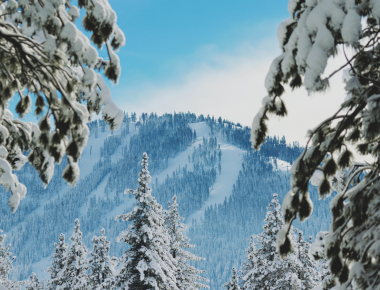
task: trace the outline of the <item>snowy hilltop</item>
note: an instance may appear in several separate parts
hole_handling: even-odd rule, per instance
[[[126,114],[120,128],[111,133],[103,120],[89,123],[90,132],[88,144],[79,160],[80,178],[75,187],[69,187],[60,177],[66,161],[56,167],[55,175],[45,190],[43,183],[37,181],[36,174],[27,164],[18,173],[18,178],[27,185],[30,192],[23,201],[15,214],[11,213],[6,202],[2,200],[1,209],[2,213],[0,226],[7,236],[6,241],[12,245],[10,250],[18,257],[13,263],[14,269],[10,276],[18,280],[26,279],[33,271],[41,281],[51,276],[46,270],[51,264],[54,246],[61,234],[71,236],[75,218],[80,220],[83,242],[90,249],[94,235],[101,237],[101,228],[106,229],[106,235],[110,243],[110,256],[120,256],[130,246],[116,241],[118,235],[126,228],[123,222],[115,221],[115,217],[131,211],[135,205],[134,198],[123,194],[125,189],[136,188],[142,153],[147,152],[149,156],[149,168],[151,179],[152,194],[165,209],[168,202],[176,194],[179,214],[185,217],[186,234],[196,246],[191,252],[206,259],[195,262],[195,266],[206,271],[203,276],[208,279],[211,289],[217,289],[228,280],[232,266],[239,267],[245,256],[244,250],[249,243],[250,236],[261,231],[265,214],[265,206],[276,191],[282,198],[288,189],[289,168],[302,150],[297,144],[287,144],[285,138],[270,137],[258,153],[249,148],[249,129],[225,120],[191,114],[166,114],[162,116],[143,114],[139,117]],[[319,231],[328,229],[327,206],[315,208],[317,218],[308,223],[296,226],[314,237]]]

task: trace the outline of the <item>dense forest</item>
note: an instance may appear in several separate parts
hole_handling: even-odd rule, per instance
[[[218,204],[211,205],[204,209],[204,215],[200,218],[185,221],[190,226],[186,232],[196,246],[192,251],[198,256],[207,258],[194,263],[199,268],[207,271],[202,275],[210,280],[210,289],[219,289],[229,276],[232,266],[239,267],[245,256],[245,248],[249,246],[250,236],[261,232],[266,206],[275,192],[281,199],[289,189],[289,172],[276,169],[273,160],[278,159],[291,164],[303,149],[297,143],[287,144],[284,137],[269,137],[259,153],[251,149],[249,139],[249,128],[219,118],[199,116],[190,113],[166,114],[162,116],[143,114],[138,118],[132,112],[131,117],[126,113],[121,128],[115,132],[110,132],[104,121],[98,120],[89,123],[90,137],[85,153],[94,158],[92,169],[86,162],[82,165],[86,174],[82,176],[75,187],[69,188],[60,177],[67,160],[58,165],[51,183],[45,188],[29,165],[24,166],[17,174],[20,180],[27,186],[29,193],[14,215],[2,199],[0,225],[7,235],[7,242],[11,244],[11,249],[16,258],[11,276],[15,280],[25,280],[33,270],[32,265],[42,260],[49,264],[51,255],[54,251],[54,245],[61,233],[71,236],[71,228],[76,218],[80,219],[83,241],[86,245],[90,245],[93,236],[99,236],[101,228],[105,228],[107,237],[111,243],[109,255],[120,256],[129,247],[123,243],[116,243],[116,236],[127,227],[124,222],[115,221],[115,215],[129,212],[135,203],[132,196],[123,194],[125,189],[137,187],[137,175],[141,169],[141,158],[143,151],[149,154],[149,170],[153,178],[151,185],[153,190],[152,195],[165,207],[175,194],[178,199],[178,212],[186,218],[200,209],[208,199],[217,179],[225,170],[221,145],[230,144],[245,153],[241,156],[241,166],[231,193],[225,200]],[[304,231],[305,235],[314,237],[319,230],[326,230],[329,222],[326,217],[328,209],[327,202],[314,209],[317,218],[312,219],[313,224],[307,223],[296,226]],[[170,161],[182,152],[189,152],[186,156],[186,164],[179,164],[173,167]],[[159,180],[156,176],[169,167],[174,169]],[[201,124],[205,130],[198,136],[193,124]],[[102,142],[98,156],[93,148],[98,141]],[[312,199],[316,199],[317,195],[312,188]],[[36,273],[43,278],[46,273]]]

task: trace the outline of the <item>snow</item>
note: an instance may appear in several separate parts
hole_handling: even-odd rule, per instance
[[[119,48],[125,45],[126,40],[124,34],[119,28],[116,24],[114,30],[115,32],[113,42],[115,42]],[[117,51],[116,49],[115,51]]]
[[[296,7],[298,3],[298,1],[296,0],[290,0],[288,3],[288,10],[291,15],[292,16]]]
[[[84,86],[88,86],[92,88],[93,88],[96,83],[97,77],[95,71],[92,69],[90,69],[84,68],[84,73],[82,78],[82,82]],[[77,42],[74,44],[77,45]],[[82,49],[81,47],[80,49]]]
[[[278,40],[280,44],[281,48],[283,46],[287,31],[288,30],[287,27],[295,22],[292,18],[290,18],[285,20],[280,24],[280,25],[277,32]]]
[[[111,135],[108,131],[104,132],[99,132],[99,137],[95,139],[95,134],[92,134],[89,139],[87,146],[83,153],[79,162],[79,166],[81,169],[81,174],[80,178],[83,178],[92,172],[93,167],[100,159],[100,149],[103,145],[105,139]],[[120,157],[122,153],[122,148],[129,144],[130,138],[138,132],[138,130],[135,126],[135,123],[131,122],[129,125],[129,135],[124,139],[120,145],[111,156],[111,163],[116,163]],[[124,199],[125,202],[120,205],[116,207],[110,212],[105,215],[105,218],[109,219],[110,218],[114,219],[115,215],[122,214],[125,209],[133,206],[134,199]],[[87,197],[88,202],[93,196],[99,197],[103,196],[105,191],[104,190],[108,181],[108,175],[106,175],[102,181],[96,189]],[[83,205],[80,210],[81,216],[87,215],[86,214],[89,206]],[[110,198],[112,198],[116,195],[115,191],[108,193]],[[114,136],[115,135],[121,132],[121,128],[114,132]]]
[[[319,186],[320,181],[324,178],[324,174],[323,174],[322,170],[317,169],[313,174],[311,178],[310,179],[311,184],[314,186]]]
[[[328,19],[332,19],[332,15],[337,19],[333,19],[332,23],[334,29],[338,29],[343,21],[344,13],[339,6],[338,6],[331,0],[325,0],[318,4],[311,12],[307,20],[307,27],[310,32],[316,32],[321,27],[326,25]]]
[[[238,177],[239,172],[242,166],[243,157],[244,151],[237,147],[229,144],[225,142],[217,136],[218,143],[220,144],[220,148],[222,152],[221,162],[222,168],[221,175],[217,175],[216,181],[210,193],[209,199],[205,203],[200,210],[192,214],[187,218],[186,223],[189,228],[193,219],[199,220],[200,218],[204,216],[204,212],[207,207],[211,205],[224,203],[225,198],[229,197],[232,193],[233,186],[236,181]],[[202,140],[203,136],[208,130],[207,125],[202,122],[200,123],[196,123],[191,126],[193,130],[196,130],[197,136],[197,140],[196,144]]]
[[[93,16],[99,21],[103,22],[106,18],[107,17],[107,13],[106,9],[101,3],[97,2],[95,2],[95,5],[92,12]]]
[[[270,159],[270,163],[272,164],[274,170],[277,171],[286,171],[290,170],[291,166],[291,164],[285,161],[281,160],[280,159],[271,157]]]
[[[341,29],[343,40],[346,42],[350,44],[354,44],[354,43],[358,42],[361,31],[361,18],[355,9],[350,9],[344,19],[342,30]]]
[[[274,59],[272,63],[265,79],[265,86],[268,92],[271,91],[276,82],[276,76],[278,73],[280,64],[282,61],[285,55],[286,54],[283,54],[278,57]]]
[[[7,157],[8,153],[7,149],[3,146],[0,146],[0,157],[4,159]]]
[[[79,18],[80,14],[79,9],[75,6],[71,5],[69,10],[68,13],[72,18],[73,20],[77,18]]]
[[[318,30],[315,42],[325,51],[327,52],[331,50],[334,46],[334,39],[330,31],[324,26],[323,26],[318,29]]]
[[[49,35],[48,35],[43,45],[43,50],[48,54],[50,58],[52,58],[55,52],[57,47],[56,46],[56,40],[53,36]]]
[[[309,90],[313,90],[314,86],[315,86],[315,82],[318,77],[318,76],[322,75],[326,67],[327,63],[327,58],[328,60],[327,53],[316,43],[315,43],[312,48],[307,58],[307,67],[308,65],[305,75],[305,80],[304,78],[305,87]]]
[[[69,22],[65,24],[65,25],[62,29],[60,36],[62,39],[66,39],[68,42],[73,43],[74,43],[77,37],[77,29],[76,27],[73,23]]]
[[[88,46],[87,45],[86,50],[83,55],[83,59],[85,63],[91,67],[93,67],[96,63],[98,58],[98,54],[97,50],[93,47],[92,46]]]
[[[221,162],[222,168],[221,175],[217,174],[216,181],[211,190],[209,198],[198,211],[192,214],[187,218],[186,222],[188,229],[193,219],[200,219],[204,214],[205,209],[211,205],[223,203],[232,193],[233,186],[237,179],[242,166],[244,150],[229,144],[224,141],[221,136],[216,136],[222,152]],[[196,123],[190,124],[190,128],[196,131],[197,139],[186,149],[168,160],[168,168],[159,173],[152,176],[153,183],[157,177],[159,183],[163,182],[168,175],[171,176],[174,171],[187,165],[188,171],[193,170],[193,165],[188,159],[188,155],[192,155],[194,148],[198,148],[199,144],[203,142],[203,137],[208,138],[210,131],[205,122]],[[95,164],[100,158],[100,149],[103,145],[105,139],[111,135],[110,131],[102,132],[99,130],[97,139],[93,131],[89,138],[78,164],[81,171],[79,179],[83,179],[91,173]],[[133,196],[130,195],[122,197],[123,201],[120,205],[103,215],[102,219],[106,220],[113,219],[118,215],[122,214],[132,208],[135,202]],[[134,134],[138,133],[138,128],[135,127],[135,123],[129,123],[129,135],[122,139],[122,143],[111,156],[111,162],[116,164],[122,153],[122,148],[129,144],[130,139]],[[51,262],[51,258],[47,257],[37,262],[32,265],[32,271],[38,274],[39,278],[48,278],[48,273],[43,272]],[[98,186],[87,198],[88,201],[93,197],[101,197],[105,195],[105,190],[109,175],[105,175],[103,180]],[[45,202],[41,202],[40,207],[30,214],[42,213],[44,207],[46,203],[57,197],[60,194],[64,194],[68,189],[67,185],[57,191],[57,195],[47,198]],[[270,161],[277,170],[288,170],[291,164],[273,157]],[[85,204],[80,205],[80,215],[83,216],[87,214],[89,203],[87,202],[88,206]],[[106,192],[111,200],[116,196],[116,192]],[[120,128],[112,133],[115,135],[122,133]],[[72,231],[71,227],[65,235],[69,236]]]
[[[103,107],[102,111],[104,115],[104,119],[109,120],[107,119],[112,119],[113,121],[112,123],[114,128],[118,129],[123,121],[124,116],[123,112],[119,109],[113,101],[110,101],[106,103],[104,109]]]
[[[308,34],[309,33],[306,27],[302,27],[301,30],[299,40],[297,45],[297,49],[296,62],[299,68],[304,68],[306,65],[306,60],[312,45],[309,37]]]
[[[50,266],[52,260],[50,256],[48,257],[43,258],[37,262],[32,264],[32,269],[31,271],[37,274],[37,276],[41,279],[47,280],[51,278],[50,277],[49,273],[46,272],[48,266]]]

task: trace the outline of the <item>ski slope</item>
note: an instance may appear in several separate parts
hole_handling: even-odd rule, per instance
[[[242,168],[243,157],[245,151],[237,147],[226,142],[221,135],[216,134],[216,138],[222,152],[221,159],[221,174],[217,173],[216,180],[210,191],[210,195],[199,210],[190,214],[187,218],[185,222],[189,228],[193,220],[200,220],[204,215],[206,208],[212,205],[223,203],[225,199],[230,197],[235,183],[239,176],[239,172]],[[197,139],[188,146],[184,151],[180,152],[174,157],[168,159],[168,167],[159,173],[152,176],[152,183],[157,179],[158,183],[162,183],[168,175],[171,176],[177,170],[186,166],[188,171],[193,171],[193,163],[189,161],[188,155],[192,155],[194,148],[198,148],[203,142],[203,138],[209,139],[210,135],[210,131],[208,125],[204,122],[190,124],[191,129],[196,131]],[[100,132],[97,139],[93,133],[90,137],[79,163],[81,172],[80,179],[83,179],[91,173],[96,162],[100,161],[100,150],[103,145],[106,138],[111,136],[110,132]],[[135,200],[126,196],[123,203],[113,208],[108,212],[101,213],[102,218],[109,220],[122,213],[132,208]],[[130,123],[130,133],[123,139],[121,144],[114,152],[111,156],[111,162],[115,164],[120,157],[121,159],[122,148],[129,144],[131,136],[138,133],[134,123]],[[51,257],[46,257],[37,262],[32,265],[32,271],[38,274],[39,277],[47,279],[49,274],[43,272],[48,268],[51,262]],[[107,174],[95,190],[88,195],[87,202],[94,196],[99,197],[103,196],[109,175]],[[275,170],[288,170],[291,164],[273,157],[270,161]],[[90,203],[88,202],[80,205],[80,218],[86,215]],[[35,212],[43,211],[45,203],[49,201],[48,197]],[[73,229],[70,226],[65,234],[68,240]],[[70,187],[66,186],[57,191],[63,193],[67,191]],[[116,191],[107,193],[111,199],[116,195]],[[114,135],[120,134],[122,130],[117,130]]]
[[[198,220],[204,216],[204,212],[207,207],[211,205],[223,203],[225,199],[229,197],[232,193],[233,186],[237,179],[242,166],[243,157],[244,151],[237,147],[227,143],[219,136],[217,136],[217,140],[220,145],[220,148],[222,152],[221,163],[221,169],[222,167],[221,175],[218,174],[215,183],[212,188],[208,199],[200,209],[189,216],[186,221],[188,228],[191,224],[193,219]],[[203,136],[208,137],[208,130],[207,125],[203,122],[192,124],[191,129],[196,130],[198,139],[195,146],[198,146],[198,142],[202,142]]]

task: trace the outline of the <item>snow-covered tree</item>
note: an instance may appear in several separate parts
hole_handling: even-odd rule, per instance
[[[51,265],[47,271],[50,275],[50,279],[49,284],[51,289],[68,289],[65,286],[66,280],[67,262],[66,257],[67,259],[67,253],[68,245],[65,241],[65,235],[61,234],[59,238],[59,242],[54,244],[55,246],[55,253],[51,256],[53,260]]]
[[[350,177],[346,187],[331,201],[332,223],[326,245],[326,251],[332,273],[339,281],[343,289],[349,289],[354,282],[359,289],[374,289],[380,286],[378,275],[380,271],[380,238],[377,228],[380,222],[380,171],[379,162],[380,138],[379,57],[380,1],[376,0],[290,0],[288,7],[291,18],[281,23],[278,33],[282,54],[273,61],[265,81],[268,96],[263,100],[263,106],[253,120],[251,141],[254,148],[258,149],[265,139],[267,132],[266,121],[270,113],[282,116],[288,114],[281,96],[285,90],[284,86],[287,82],[292,89],[303,85],[309,93],[325,91],[329,86],[329,81],[332,76],[344,70],[345,89],[347,93],[338,111],[308,132],[308,142],[305,150],[292,166],[291,190],[284,204],[284,212],[285,226],[278,238],[280,252],[283,256],[291,251],[291,239],[287,234],[290,230],[292,221],[298,216],[301,221],[309,217],[312,211],[312,204],[308,194],[308,182],[317,168],[326,157],[322,170],[324,176],[319,185],[320,196],[324,197],[332,192],[330,178],[339,169],[347,168],[352,162],[353,154],[347,145],[353,144],[361,154],[372,154],[371,162],[358,168]],[[329,59],[338,54],[346,60],[345,64],[328,75],[323,75]],[[365,170],[366,176],[356,185],[350,186],[352,180],[356,179]],[[350,55],[345,52],[348,46],[351,50]]]
[[[80,224],[78,219],[75,220],[74,232],[70,238],[71,244],[67,251],[66,260],[66,268],[67,278],[65,282],[65,289],[86,289],[87,282],[87,275],[86,273],[89,267],[88,265],[87,254],[88,250],[82,241],[82,233],[80,230]]]
[[[248,290],[259,289],[267,290],[274,289],[307,289],[302,287],[302,282],[297,275],[300,267],[300,264],[295,254],[290,255],[287,259],[282,260],[276,250],[276,235],[280,230],[283,225],[282,214],[280,210],[280,205],[278,199],[278,195],[274,194],[271,202],[267,208],[268,210],[264,221],[265,223],[263,227],[264,231],[258,235],[253,236],[246,260],[243,264],[242,277],[244,281],[244,289]],[[295,240],[294,234],[292,229],[292,236]],[[252,265],[251,269],[248,265]]]
[[[172,256],[170,252],[170,238],[164,226],[165,221],[163,216],[162,207],[151,194],[151,188],[147,185],[151,182],[151,177],[148,168],[148,155],[144,153],[141,165],[142,169],[138,177],[139,187],[135,190],[126,190],[125,193],[130,193],[134,195],[136,200],[135,208],[129,213],[116,216],[116,220],[120,219],[131,222],[127,230],[123,231],[118,237],[118,242],[123,241],[130,245],[130,249],[124,252],[120,260],[122,264],[120,269],[115,278],[117,286],[122,290],[143,289],[178,290],[176,283],[176,261]]]
[[[32,272],[32,273],[29,278],[30,279],[26,282],[25,289],[28,290],[43,290],[44,288],[44,286],[40,281],[34,272]]]
[[[199,261],[203,259],[186,250],[196,246],[189,243],[190,239],[183,233],[186,229],[186,225],[181,222],[184,218],[179,215],[178,210],[177,197],[175,194],[173,197],[172,203],[169,202],[168,210],[165,213],[166,228],[170,238],[170,252],[176,261],[177,268],[177,287],[182,290],[188,289],[189,290],[196,290],[200,288],[209,288],[208,286],[201,283],[202,282],[208,282],[208,280],[199,274],[206,272],[188,264],[191,261]]]
[[[336,283],[332,275],[328,265],[328,261],[325,254],[325,247],[326,239],[328,235],[328,232],[324,232],[322,231],[317,234],[315,241],[309,248],[309,253],[315,260],[319,261],[319,273],[321,278],[321,282],[312,290],[328,290],[335,286]]]
[[[302,289],[311,289],[320,283],[320,278],[315,260],[309,255],[309,250],[311,245],[311,241],[305,241],[303,237],[303,232],[297,229],[298,233],[296,243],[295,241],[296,247],[296,255],[298,260],[300,264],[297,275],[300,280],[302,285]]]
[[[96,236],[92,239],[93,243],[93,248],[90,253],[89,262],[89,266],[90,272],[88,276],[88,285],[93,289],[114,289],[114,276],[115,272],[113,262],[109,255],[110,247],[110,241],[108,241],[105,235],[105,231],[106,230],[102,229],[101,236]]]
[[[13,268],[12,262],[14,261],[15,257],[11,257],[12,253],[10,252],[9,251],[10,245],[5,246],[4,241],[6,237],[6,235],[2,234],[4,235],[0,235],[0,285],[2,284],[10,290],[15,289],[20,289],[20,285],[16,282],[12,282],[8,277],[9,273]],[[0,234],[4,231],[0,230]]]
[[[0,96],[0,161],[1,177],[0,184],[11,191],[12,195],[8,203],[14,212],[26,193],[26,188],[18,180],[12,170],[18,170],[28,161],[39,173],[44,184],[48,184],[53,176],[55,163],[60,163],[66,152],[69,162],[62,176],[69,184],[75,184],[79,175],[78,161],[88,138],[89,130],[86,124],[93,112],[102,112],[111,129],[117,129],[123,121],[123,112],[119,110],[111,99],[110,91],[101,74],[95,72],[96,69],[103,71],[105,76],[113,82],[117,82],[120,74],[119,58],[115,52],[126,42],[124,36],[116,23],[116,14],[110,6],[107,0],[78,0],[78,6],[68,0],[15,1],[11,0],[3,0],[0,5]],[[38,124],[26,122],[14,117],[7,107],[13,97],[17,98],[16,114],[21,118],[30,112],[33,98],[35,99],[36,115],[41,117]],[[84,29],[90,33],[92,41],[75,25],[75,21],[80,15],[80,8],[85,13],[82,23]],[[108,61],[100,58],[94,45],[99,48],[105,47],[109,57]],[[22,154],[30,150],[28,157]]]
[[[225,283],[223,286],[227,288],[227,290],[238,290],[242,289],[240,288],[237,276],[237,272],[235,267],[233,267],[232,270],[232,276],[229,282]]]

